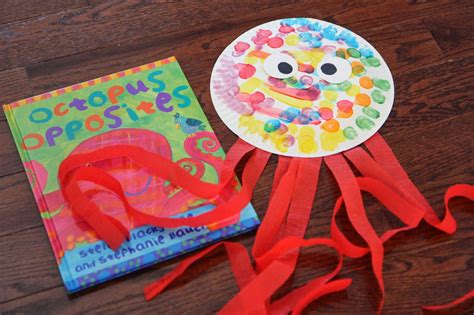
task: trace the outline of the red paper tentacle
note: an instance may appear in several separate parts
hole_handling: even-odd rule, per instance
[[[474,298],[474,290],[471,290],[470,292],[458,298],[451,302],[445,304],[432,306],[422,306],[421,308],[425,310],[435,311],[447,309],[454,307],[470,299]]]
[[[176,185],[181,187],[199,197],[209,199],[218,195],[231,179],[234,175],[234,170],[239,161],[249,153],[255,150],[255,147],[239,139],[234,145],[229,152],[220,173],[220,179],[219,184],[204,182],[197,177],[190,174],[176,163],[158,154],[150,152],[134,145],[120,145],[110,146],[87,153],[71,155],[62,162],[59,168],[58,177],[62,189],[67,182],[69,173],[81,167],[101,161],[118,158],[127,158],[146,169],[149,173],[169,181]]]
[[[224,246],[227,252],[233,273],[240,288],[244,288],[247,284],[253,280],[256,276],[246,249],[244,246],[238,243],[228,242],[220,242],[209,247],[192,256],[185,259],[173,270],[158,280],[146,286],[144,290],[144,293],[146,300],[150,300],[159,294],[171,283],[178,277],[186,271],[189,266],[215,249],[220,246]]]
[[[254,245],[252,249],[252,254],[256,259],[266,252],[277,242],[280,231],[286,217],[293,193],[296,181],[298,166],[299,168],[299,159],[292,159],[287,172],[282,177],[276,188],[272,198],[270,200],[265,216],[262,221],[256,235]],[[257,265],[259,270],[259,264],[257,259]]]
[[[410,179],[408,175],[401,165],[391,149],[382,137],[378,133],[365,142],[365,144],[369,151],[380,166],[381,165],[397,181],[401,190],[402,190],[416,200],[417,204],[423,208],[426,212],[424,218],[429,224],[436,228],[449,234],[455,233],[456,227],[456,222],[448,208],[446,210],[445,216],[441,221],[437,216],[433,209],[423,195]]]
[[[255,304],[258,305],[262,302],[266,301],[284,284],[294,271],[294,267],[292,264],[292,257],[287,254],[295,251],[302,247],[317,246],[324,246],[332,248],[336,250],[339,256],[339,263],[336,269],[338,273],[343,258],[342,254],[336,243],[332,239],[316,238],[306,240],[295,237],[288,237],[278,242],[273,248],[268,251],[261,257],[262,263],[266,268],[259,273],[255,278],[224,306],[219,314],[258,314]],[[309,298],[314,295],[314,291],[308,290],[301,298]],[[295,305],[289,305],[291,309]]]
[[[128,213],[139,225],[148,224],[163,227],[196,226],[203,226],[223,221],[236,215],[249,203],[252,193],[257,181],[264,169],[271,154],[261,150],[255,150],[244,169],[242,189],[237,193],[233,195],[227,203],[218,206],[212,210],[203,214],[194,217],[184,218],[165,218],[152,216],[139,211],[131,206],[128,201],[120,182],[108,173],[100,169],[91,167],[85,167],[77,169],[73,177],[66,183],[64,191],[68,192],[71,188],[69,187],[74,187],[74,193],[66,193],[65,196],[74,211],[83,217],[86,222],[90,222],[90,216],[84,216],[84,211],[95,213],[99,212],[96,206],[91,206],[91,202],[80,189],[77,182],[80,180],[89,181],[106,188],[112,191],[121,199]],[[104,240],[114,249],[118,248],[117,244],[124,240],[122,236],[114,234],[107,234],[110,224],[106,227],[99,222],[92,227],[97,231],[100,231],[99,235],[105,235]]]
[[[384,286],[382,273],[384,250],[382,241],[378,236],[368,220],[363,203],[359,186],[355,177],[350,167],[341,154],[337,154],[323,158],[326,164],[333,174],[340,188],[346,207],[349,219],[357,232],[367,243],[370,249],[371,254],[372,266],[374,273],[379,285],[382,295],[379,307],[379,313],[383,306],[384,300]]]

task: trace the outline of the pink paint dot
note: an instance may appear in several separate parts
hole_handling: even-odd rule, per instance
[[[278,48],[282,46],[283,44],[284,43],[282,38],[276,37],[272,37],[274,38],[270,38],[267,43],[271,48]]]
[[[253,37],[252,40],[256,45],[265,45],[268,41],[268,37],[260,37],[256,36],[258,37]]]
[[[272,35],[272,32],[269,30],[261,29],[257,31],[257,37],[268,37]]]
[[[282,33],[287,33],[285,34],[293,32],[296,30],[294,28],[288,25],[281,25],[281,28],[280,26],[279,31]]]
[[[237,69],[239,70],[239,77],[243,79],[247,79],[251,77],[255,74],[256,70],[254,66],[249,64],[243,64],[241,63],[237,65]]]
[[[337,106],[340,111],[348,113],[349,112],[351,112],[353,105],[353,103],[351,101],[347,100],[342,100],[337,102]]]
[[[245,42],[239,41],[234,47],[235,51],[239,52],[240,53],[245,52],[250,46],[249,44]]]
[[[333,118],[333,111],[331,109],[324,107],[322,109],[321,107],[318,111],[320,115],[323,120],[328,120]]]
[[[249,100],[251,104],[258,104],[264,101],[265,97],[265,95],[263,93],[259,92],[255,92],[251,94]]]

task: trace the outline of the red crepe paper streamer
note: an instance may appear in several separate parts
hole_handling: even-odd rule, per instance
[[[297,315],[311,302],[329,293],[345,290],[351,283],[351,279],[334,279],[342,268],[343,256],[357,258],[371,254],[372,268],[382,294],[378,309],[379,314],[384,302],[383,262],[384,252],[383,243],[400,232],[416,228],[423,219],[435,228],[450,234],[456,231],[456,223],[449,209],[449,201],[456,197],[466,197],[474,201],[474,186],[463,184],[450,186],[445,195],[445,216],[440,221],[433,209],[410,179],[387,144],[380,135],[376,134],[365,143],[368,152],[359,147],[324,158],[292,158],[280,156],[274,178],[270,201],[266,214],[257,233],[252,251],[255,267],[246,248],[237,243],[223,242],[213,245],[194,255],[183,260],[174,270],[145,288],[145,296],[148,301],[160,293],[192,264],[219,246],[225,246],[232,270],[241,291],[221,309],[220,314],[286,314],[290,312]],[[268,161],[271,154],[254,147],[239,139],[230,150],[221,171],[219,184],[207,183],[189,174],[177,164],[158,155],[131,145],[112,146],[83,154],[71,155],[60,166],[59,179],[62,192],[72,211],[84,219],[112,249],[117,249],[129,235],[129,231],[116,219],[101,212],[90,198],[101,189],[82,191],[78,182],[87,181],[96,184],[120,199],[130,219],[139,225],[150,224],[162,227],[197,226],[211,225],[217,222],[231,222],[249,202],[256,184]],[[95,162],[116,158],[127,158],[147,170],[150,174],[163,178],[202,198],[214,199],[219,203],[213,210],[192,218],[165,218],[148,215],[131,206],[119,181],[103,170],[94,166]],[[340,260],[334,270],[327,274],[316,278],[275,301],[270,298],[289,278],[295,270],[300,248],[310,246],[323,246],[335,249]],[[304,238],[317,188],[322,160],[334,175],[342,194],[336,201],[331,222],[331,238]],[[362,192],[371,194],[386,208],[403,222],[406,226],[385,231],[380,237],[368,220],[362,197]],[[343,205],[353,227],[366,243],[366,247],[353,244],[336,225],[336,217]],[[242,186],[239,191],[235,191],[234,169],[245,156],[249,157],[242,174]],[[423,309],[436,310],[451,307],[473,297],[473,290],[466,295],[445,305],[423,307]],[[357,178],[348,163],[353,165],[363,176]]]

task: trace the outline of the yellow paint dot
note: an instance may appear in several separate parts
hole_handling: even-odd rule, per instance
[[[334,108],[334,104],[330,101],[328,100],[324,100],[320,102],[319,105],[320,108],[328,108],[332,109]]]
[[[300,130],[300,135],[307,135],[313,137],[315,136],[315,131],[313,127],[309,126],[302,126]]]
[[[323,92],[323,96],[324,95],[326,99],[331,100],[336,100],[338,98],[338,94],[337,91],[328,90],[324,90]]]
[[[322,132],[320,137],[321,141],[321,145],[324,151],[333,151],[337,149],[340,143],[341,143],[346,140],[345,139],[343,135],[342,130],[338,130],[337,132],[331,133],[324,131]]]
[[[263,83],[262,80],[259,79],[255,77],[252,77],[243,83],[240,87],[240,92],[247,93],[252,93]]]
[[[307,135],[298,138],[299,147],[300,151],[308,154],[317,151],[317,145],[313,138]]]
[[[296,51],[291,51],[291,55],[296,59],[298,63],[306,63],[312,60],[312,57],[311,52],[303,50],[300,50]]]
[[[256,57],[247,55],[244,59],[244,63],[250,64],[254,64],[258,62],[260,59]]]
[[[291,34],[287,36],[285,40],[285,43],[290,46],[294,46],[298,44],[300,40],[298,35],[294,34]]]
[[[353,84],[350,89],[346,91],[346,94],[349,96],[354,96],[360,92],[360,87],[357,85]]]
[[[291,134],[296,134],[297,130],[298,132],[298,128],[295,124],[291,123],[287,125],[288,128]]]

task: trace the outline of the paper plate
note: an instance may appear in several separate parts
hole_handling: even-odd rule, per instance
[[[213,69],[211,79],[211,95],[215,109],[225,124],[242,139],[259,148],[277,154],[298,157],[322,157],[350,149],[362,143],[373,135],[385,122],[393,105],[394,97],[394,86],[391,72],[380,54],[362,37],[340,26],[320,20],[307,18],[290,18],[265,23],[246,32],[233,41],[221,54]]]

